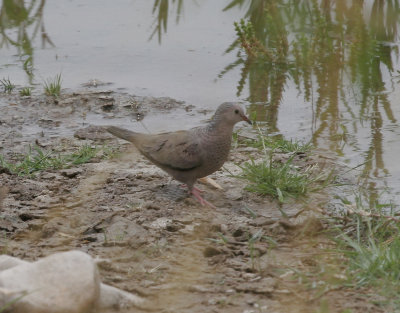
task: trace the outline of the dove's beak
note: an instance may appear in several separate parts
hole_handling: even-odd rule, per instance
[[[243,115],[241,115],[242,119],[248,123],[248,124],[252,125],[253,123],[249,120],[247,116]]]

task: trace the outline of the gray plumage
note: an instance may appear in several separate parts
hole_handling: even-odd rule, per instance
[[[206,125],[186,130],[156,134],[147,134],[139,133],[113,126],[106,127],[106,130],[117,137],[124,139],[134,144],[141,153],[152,162],[177,180],[186,184],[191,192],[196,181],[199,178],[205,177],[220,169],[228,157],[231,145],[233,127],[237,122],[246,121],[251,124],[240,105],[236,103],[223,103],[218,108],[210,121]]]

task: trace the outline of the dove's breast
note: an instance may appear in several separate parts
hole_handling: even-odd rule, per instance
[[[231,146],[231,134],[204,134],[201,139],[203,152],[203,165],[199,170],[198,177],[204,177],[213,173],[221,168],[227,159],[228,157]]]

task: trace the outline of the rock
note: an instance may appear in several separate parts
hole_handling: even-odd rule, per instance
[[[54,198],[47,194],[44,194],[37,196],[34,200],[32,204],[36,206],[40,209],[45,209],[50,208],[50,207],[55,205],[56,204],[58,199]]]
[[[136,306],[143,303],[144,301],[143,299],[135,295],[105,284],[101,284],[100,289],[100,298],[97,304],[97,308],[100,310],[111,308],[119,310],[127,307]]]
[[[102,229],[106,230],[107,236],[107,242],[104,242],[104,246],[114,245],[118,244],[123,246],[128,245],[132,248],[138,247],[148,240],[148,233],[143,227],[132,221],[124,217],[119,216],[115,216],[109,221],[105,221],[101,224],[96,227],[96,231],[102,230]]]
[[[151,224],[149,226],[150,228],[155,229],[166,229],[167,225],[171,224],[172,220],[166,217],[161,217],[151,222]]]
[[[203,252],[203,255],[208,258],[208,257],[212,257],[218,255],[222,253],[220,250],[210,246],[208,247],[206,247]]]
[[[47,172],[42,172],[39,174],[41,179],[47,180],[51,180],[56,181],[62,179],[62,176],[57,173]]]
[[[38,261],[31,263],[24,263],[0,272],[0,307],[2,307],[17,297],[21,297],[12,305],[12,313],[18,313],[28,312],[33,313],[62,313],[83,313],[89,311],[94,305],[100,294],[100,282],[97,268],[92,258],[88,255],[79,251],[69,251],[71,252],[58,253],[44,258]]]
[[[98,126],[89,126],[89,127],[82,129],[79,130],[74,133],[74,137],[78,138],[79,139],[87,139],[97,141],[102,141],[108,139],[112,138],[111,137],[102,127]]]
[[[65,169],[61,170],[61,174],[66,177],[71,178],[73,178],[77,176],[78,175],[82,174],[83,170],[84,169],[78,168],[67,168],[69,169]]]
[[[2,271],[16,266],[24,264],[28,264],[29,262],[21,260],[18,258],[7,255],[0,255],[0,271]]]
[[[237,292],[241,292],[258,294],[262,294],[266,296],[270,296],[277,286],[277,281],[273,278],[269,277],[256,281],[248,282],[240,284],[236,287],[235,288]]]
[[[236,188],[227,190],[226,193],[226,197],[231,200],[235,201],[242,200],[243,198],[243,191],[242,193],[243,188],[239,187],[241,188]]]
[[[82,251],[68,251],[54,254],[32,263],[13,257],[5,255],[0,255],[0,309],[11,304],[10,308],[13,313],[73,313],[102,312],[134,306],[144,303],[143,299],[137,296],[100,282],[99,274],[95,262],[92,257]]]

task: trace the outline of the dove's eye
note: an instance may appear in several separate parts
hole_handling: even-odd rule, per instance
[[[238,114],[239,112],[239,110],[237,108],[235,111],[235,114]]]

